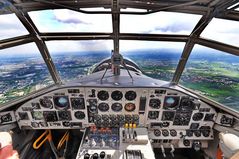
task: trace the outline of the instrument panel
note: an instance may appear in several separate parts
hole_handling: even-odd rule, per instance
[[[163,143],[166,145],[172,141],[177,141],[178,147],[189,147],[193,146],[195,140],[211,140],[214,138],[212,128],[215,121],[217,114],[214,108],[199,100],[194,96],[187,92],[183,92],[176,88],[152,87],[129,88],[109,87],[78,87],[62,87],[35,98],[27,102],[18,108],[15,113],[18,124],[21,129],[84,129],[93,126],[104,128],[121,127],[140,127],[147,128],[149,137],[152,141],[153,147],[158,147]],[[207,147],[207,142],[202,142],[201,146]]]

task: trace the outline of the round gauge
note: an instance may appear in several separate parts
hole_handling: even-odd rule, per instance
[[[41,120],[45,117],[43,117],[43,113],[40,111],[33,111],[32,114],[33,119],[37,120]]]
[[[92,113],[96,113],[97,111],[97,106],[95,105],[90,105],[89,107],[89,111]]]
[[[100,99],[98,100],[104,101],[108,99],[109,97],[109,93],[107,91],[103,90],[102,90],[98,92],[97,97]]]
[[[122,99],[123,95],[121,91],[115,90],[117,91],[113,91],[111,95],[111,97],[113,100],[118,101]]]
[[[98,109],[103,112],[105,112],[109,110],[109,105],[106,103],[101,103],[98,105]]]
[[[71,112],[69,111],[58,111],[58,114],[59,120],[71,120]]]
[[[102,120],[104,121],[108,121],[109,120],[109,116],[107,115],[102,115]]]
[[[190,147],[190,141],[189,140],[185,140],[184,138],[183,142],[184,146],[188,147],[189,145]]]
[[[101,121],[101,115],[94,115],[94,120],[97,121]]]
[[[194,109],[194,104],[192,100],[193,99],[191,99],[188,97],[182,97],[181,100],[180,104],[180,108],[186,110],[190,110]]]
[[[164,108],[167,109],[174,109],[178,106],[180,97],[176,96],[166,96],[164,102]]]
[[[125,119],[124,115],[117,115],[118,122],[119,121],[121,122],[124,121],[124,117]]]
[[[160,136],[161,135],[161,131],[159,129],[155,129],[154,132],[155,137],[156,136]]]
[[[110,115],[110,120],[115,121],[116,119],[116,115]]]
[[[41,106],[45,108],[52,108],[53,104],[50,98],[48,97],[43,97],[45,98],[41,98],[39,101]]]
[[[78,97],[80,98],[73,98],[69,99],[71,100],[71,105],[73,109],[85,109],[85,105],[84,98],[82,97]]]
[[[85,113],[81,111],[76,111],[74,114],[75,118],[80,120],[85,118]]]
[[[148,116],[149,119],[157,119],[159,116],[159,112],[157,111],[149,111]]]
[[[135,100],[135,99],[137,96],[136,92],[134,91],[127,91],[125,94],[125,98],[130,101]]]
[[[124,107],[126,111],[130,112],[134,111],[136,107],[134,103],[129,103],[125,104],[125,107]]]
[[[202,126],[198,129],[200,129],[203,136],[205,137],[209,137],[210,133],[210,127],[208,126]]]
[[[198,112],[200,113],[195,113],[192,118],[194,121],[199,121],[203,119],[204,115],[205,114]]]
[[[199,130],[194,130],[194,134],[196,137],[200,137],[201,135],[201,131]]]
[[[173,129],[171,130],[170,131],[170,135],[173,137],[177,136],[177,131]]]
[[[193,130],[186,130],[186,136],[191,137],[193,136]]]
[[[112,110],[116,112],[118,112],[122,110],[122,108],[123,108],[121,103],[113,103],[111,107]]]
[[[53,96],[55,106],[57,107],[55,108],[63,109],[67,109],[69,106],[69,100],[67,96],[55,96],[54,98]]]
[[[169,131],[165,129],[162,130],[162,135],[165,137],[169,136]]]
[[[150,99],[149,104],[150,107],[153,108],[157,109],[160,108],[161,101],[159,100],[161,99]]]

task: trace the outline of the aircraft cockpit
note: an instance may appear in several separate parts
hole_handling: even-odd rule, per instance
[[[14,158],[87,159],[160,159],[164,158],[175,159],[239,159],[239,131],[238,126],[239,96],[239,43],[235,40],[239,33],[239,3],[234,0],[198,0],[194,1],[186,0],[182,1],[172,0],[168,1],[140,0],[65,1],[39,0],[0,0],[0,159]]]

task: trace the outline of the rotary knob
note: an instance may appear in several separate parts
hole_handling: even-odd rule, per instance
[[[92,156],[92,159],[98,159],[98,153],[94,153]]]
[[[90,159],[90,154],[86,153],[84,156],[84,159]]]
[[[100,158],[103,159],[105,158],[106,154],[103,150],[100,154]]]

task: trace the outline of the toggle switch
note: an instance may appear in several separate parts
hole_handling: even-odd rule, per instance
[[[171,149],[170,154],[171,152],[172,157],[174,157],[174,153],[175,149],[173,144],[170,145]]]
[[[161,150],[164,157],[165,159],[166,157],[165,150],[162,144],[161,146]]]

